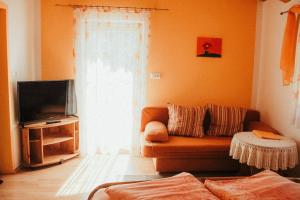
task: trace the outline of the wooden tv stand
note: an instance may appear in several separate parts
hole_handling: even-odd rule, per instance
[[[24,166],[29,167],[37,167],[49,165],[57,163],[61,163],[67,160],[79,155],[79,119],[76,117],[69,117],[67,118],[61,119],[56,123],[50,123],[42,122],[26,125],[22,129],[22,150],[23,162]]]

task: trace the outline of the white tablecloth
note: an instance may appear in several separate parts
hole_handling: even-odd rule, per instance
[[[287,138],[280,140],[262,139],[256,136],[251,132],[242,132],[235,134],[232,140],[230,148],[230,155],[233,159],[237,159],[241,163],[247,163],[247,165],[255,167],[259,169],[264,168],[264,169],[279,170],[277,169],[285,170],[288,168],[293,168],[297,165],[298,161],[298,157],[297,148],[296,142],[291,139]]]

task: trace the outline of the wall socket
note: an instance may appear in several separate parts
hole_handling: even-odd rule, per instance
[[[160,72],[151,72],[150,75],[150,79],[157,80],[158,80],[162,77],[161,76]]]

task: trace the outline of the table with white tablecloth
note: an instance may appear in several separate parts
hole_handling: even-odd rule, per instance
[[[249,166],[254,167],[261,169],[261,168],[275,170],[286,170],[289,168],[294,168],[298,163],[298,159],[297,146],[295,141],[289,138],[285,137],[281,140],[265,139],[260,138],[251,132],[241,132],[236,134],[235,134],[232,140],[230,148],[230,155],[234,159],[239,160],[240,163],[245,163]]]

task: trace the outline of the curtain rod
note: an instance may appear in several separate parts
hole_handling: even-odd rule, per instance
[[[287,13],[288,13],[288,11],[284,11],[279,13],[281,14],[279,15],[283,15]]]
[[[126,7],[120,6],[98,5],[87,5],[71,4],[56,4],[56,6],[66,7],[79,8],[88,8],[86,7],[93,8],[109,8],[126,9],[137,9],[153,11],[167,11],[170,9],[158,8],[141,7]]]

